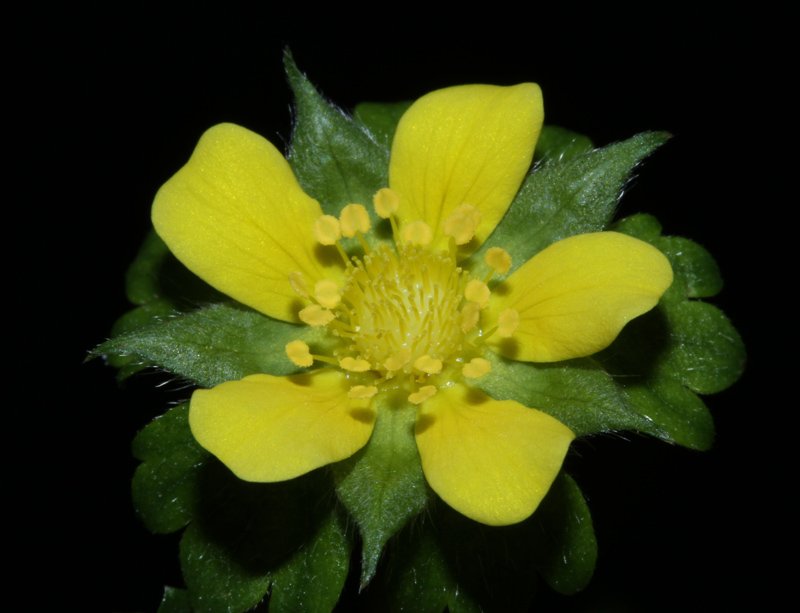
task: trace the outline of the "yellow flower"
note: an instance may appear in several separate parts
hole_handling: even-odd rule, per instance
[[[362,203],[345,204],[339,216],[324,215],[318,202],[303,192],[284,157],[265,139],[241,127],[224,123],[207,131],[187,164],[159,190],[153,209],[154,227],[176,256],[197,275],[226,294],[272,318],[326,329],[334,348],[318,356],[300,339],[276,348],[298,367],[320,367],[286,378],[261,373],[192,394],[189,423],[196,440],[245,481],[283,481],[351,456],[369,441],[378,411],[394,410],[381,398],[399,398],[418,407],[415,435],[424,474],[431,488],[454,509],[479,522],[499,526],[522,521],[535,510],[559,471],[574,433],[548,414],[511,400],[493,400],[470,384],[491,371],[490,350],[510,359],[545,363],[590,355],[609,345],[628,321],[652,308],[672,281],[672,271],[664,255],[641,241],[613,232],[579,235],[555,243],[506,276],[513,264],[503,248],[488,249],[485,261],[466,270],[457,264],[488,237],[505,213],[529,169],[543,118],[541,92],[534,83],[509,87],[470,85],[434,91],[414,103],[401,119],[392,145],[388,186],[376,192],[372,207],[391,229],[392,240],[371,235],[373,221]]]

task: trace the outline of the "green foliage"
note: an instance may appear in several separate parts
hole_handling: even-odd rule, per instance
[[[296,120],[292,137],[289,161],[304,191],[319,201],[324,211],[335,215],[347,203],[359,203],[369,205],[375,192],[388,184],[388,150],[374,141],[366,130],[338,108],[326,101],[298,69],[288,51],[283,60],[290,84],[295,96]]]
[[[668,139],[667,133],[642,133],[625,141],[577,155],[577,150],[573,150],[535,169],[526,179],[503,219],[489,238],[473,256],[473,261],[481,262],[487,249],[496,245],[505,249],[512,255],[512,271],[551,243],[576,234],[603,230],[611,220],[624,187],[635,167]],[[554,152],[560,151],[554,143]]]
[[[394,397],[377,401],[378,419],[370,441],[365,448],[351,458],[334,466],[337,495],[358,526],[362,539],[362,557],[361,584],[366,585],[373,577],[382,551],[387,541],[424,508],[428,498],[427,486],[422,472],[413,431],[416,418],[416,408],[405,402],[403,398]]]
[[[589,138],[584,135],[556,126],[544,125],[535,149],[534,162],[544,165],[561,164],[590,152],[593,148],[593,144]]]
[[[378,143],[387,149],[390,149],[396,129],[398,123],[403,114],[411,105],[410,101],[393,103],[377,103],[371,102],[361,103],[356,106],[353,118],[364,126],[373,136]]]
[[[188,592],[183,589],[174,588],[166,586],[162,600],[156,613],[192,613],[191,601]]]

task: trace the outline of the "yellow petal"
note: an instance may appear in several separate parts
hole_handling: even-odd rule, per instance
[[[442,238],[445,222],[457,207],[465,204],[477,207],[481,215],[475,233],[478,244],[484,240],[503,216],[529,168],[543,120],[543,109],[541,92],[537,84],[527,83],[509,87],[482,85],[458,86],[435,91],[422,97],[412,105],[400,120],[393,143],[390,164],[390,186],[398,195],[400,200],[397,216],[403,222],[424,221],[433,229],[435,242]]]
[[[320,467],[349,457],[366,444],[372,431],[375,417],[367,399],[348,398],[349,386],[345,376],[339,371],[327,370],[290,377],[276,377],[268,375],[253,375],[238,381],[227,382],[208,390],[196,390],[191,399],[189,421],[192,432],[199,444],[216,456],[240,478],[247,481],[268,482],[288,480]]]
[[[672,282],[672,269],[666,257],[654,247],[640,240],[616,232],[602,232],[574,236],[555,243],[540,252],[511,275],[504,284],[507,290],[493,292],[488,321],[496,321],[505,309],[514,309],[519,314],[519,324],[510,339],[493,338],[489,341],[501,353],[513,359],[540,362],[558,361],[590,355],[608,346],[628,321],[652,309]]]
[[[546,414],[513,401],[496,401],[475,390],[457,385],[441,391],[422,405],[416,428],[416,439],[425,476],[432,489],[449,505],[467,517],[487,525],[506,525],[522,521],[536,509],[557,475],[574,435],[565,425]]]
[[[287,321],[296,321],[297,295],[289,283],[289,274],[300,273],[314,282],[326,275],[325,267],[315,255],[314,224],[322,214],[319,204],[302,191],[289,166],[279,151],[259,135],[232,124],[222,124],[208,130],[202,137],[188,163],[160,188],[153,205],[152,218],[156,230],[176,257],[197,275],[224,293],[268,315]]]

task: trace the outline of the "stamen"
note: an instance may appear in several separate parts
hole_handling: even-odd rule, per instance
[[[422,246],[426,246],[431,243],[433,237],[433,233],[429,225],[422,221],[417,220],[409,223],[403,226],[401,232],[402,241],[405,243]]]
[[[300,297],[308,299],[309,295],[304,275],[300,271],[296,271],[289,274],[289,283],[292,288]]]
[[[468,363],[463,366],[462,371],[463,376],[467,378],[474,379],[482,377],[491,371],[491,363],[483,358],[477,357],[474,358]]]
[[[520,319],[519,313],[514,309],[509,308],[500,313],[498,320],[497,332],[502,337],[506,338],[511,337],[519,325]]]
[[[317,304],[312,304],[301,310],[298,314],[302,322],[314,327],[325,326],[333,320],[336,316],[329,310],[324,308]]]
[[[481,218],[480,211],[475,207],[469,204],[462,204],[454,210],[444,223],[443,230],[444,234],[453,238],[457,245],[463,245],[469,243],[474,236],[476,230]]]
[[[376,213],[383,219],[388,219],[398,210],[400,201],[399,197],[396,192],[395,192],[389,188],[382,188],[377,191],[373,197],[373,202]]]
[[[474,302],[469,302],[461,309],[461,330],[465,333],[470,331],[478,324],[480,312],[480,306]]]
[[[383,366],[390,371],[396,371],[402,368],[411,360],[411,351],[407,349],[402,349],[389,357],[384,361]]]
[[[414,363],[414,368],[430,375],[437,374],[441,372],[443,364],[441,360],[430,356],[426,354],[416,359]]]
[[[355,385],[348,392],[348,397],[352,399],[367,399],[371,398],[378,393],[378,388],[374,386]]]
[[[339,360],[339,366],[345,370],[352,372],[365,372],[371,369],[371,365],[369,361],[362,359],[353,358],[348,356]]]
[[[505,249],[498,247],[492,247],[487,250],[484,259],[486,264],[496,273],[502,275],[506,274],[509,271],[512,264],[512,259],[509,253]]]
[[[314,297],[321,306],[330,309],[335,308],[341,302],[341,296],[338,285],[333,280],[324,279],[319,281],[315,284]]]
[[[431,385],[421,387],[418,391],[411,394],[407,398],[409,402],[413,404],[418,405],[422,403],[433,396],[437,393],[437,387]]]
[[[466,286],[464,295],[467,300],[478,304],[481,309],[485,307],[488,303],[490,295],[490,291],[487,285],[481,281],[476,279],[473,279],[468,282]]]
[[[313,361],[309,346],[304,342],[300,340],[295,340],[286,344],[285,349],[286,354],[292,363],[301,367],[308,367],[312,365]]]
[[[371,225],[368,213],[364,206],[360,204],[348,204],[341,211],[339,220],[342,235],[349,238],[353,237],[358,233],[365,233],[369,231]]]
[[[330,215],[324,215],[316,220],[314,227],[314,234],[316,239],[320,244],[328,246],[336,244],[341,236],[341,229],[339,220]]]

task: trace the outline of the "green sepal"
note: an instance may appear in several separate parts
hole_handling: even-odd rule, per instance
[[[374,431],[367,445],[351,458],[333,466],[337,495],[357,525],[362,539],[361,586],[365,586],[374,576],[381,554],[387,541],[424,508],[428,500],[428,490],[422,471],[414,434],[417,410],[403,399],[398,396],[376,399],[378,416]]]
[[[240,379],[248,374],[263,373],[275,375],[288,375],[299,369],[287,358],[283,349],[288,342],[298,339],[306,341],[315,351],[325,352],[330,339],[320,328],[295,325],[272,319],[241,305],[231,303],[211,305],[188,313],[176,315],[114,338],[102,344],[92,352],[94,356],[113,355],[132,356],[145,363],[153,364],[205,387],[210,387],[226,381]]]
[[[534,155],[534,163],[545,165],[563,163],[590,152],[593,148],[593,142],[586,136],[558,126],[550,125],[544,125],[537,143]]]
[[[369,133],[337,107],[325,100],[297,67],[289,51],[284,54],[284,64],[290,86],[295,95],[295,122],[288,159],[304,191],[319,201],[324,212],[335,215],[348,203],[361,203],[371,210],[372,197],[377,190],[388,185],[388,150],[374,141]]]
[[[541,250],[554,242],[576,234],[603,230],[611,220],[624,187],[635,167],[669,138],[668,134],[661,132],[647,132],[635,136],[625,141],[590,151],[575,157],[568,157],[539,166],[530,173],[499,225],[472,258],[473,262],[482,262],[486,250],[492,247],[503,247],[512,257],[512,272]]]
[[[183,535],[180,546],[181,568],[196,612],[245,611],[261,603],[272,587],[278,611],[294,610],[329,611],[338,599],[346,579],[350,553],[350,543],[330,489],[329,473],[325,470],[319,470],[287,482],[264,484],[249,483],[239,480],[217,461],[208,463],[200,477],[202,507],[198,506],[193,520]],[[309,584],[307,572],[313,572],[314,584]]]
[[[572,479],[562,474],[556,479],[550,491],[532,517],[518,524],[504,527],[490,527],[469,520],[443,504],[433,505],[430,512],[408,526],[391,545],[391,552],[378,580],[385,602],[376,603],[375,610],[439,613],[446,608],[452,613],[477,613],[483,611],[528,611],[535,593],[537,573],[541,575],[553,588],[562,593],[573,593],[585,587],[594,572],[597,550],[591,518],[579,489]]]
[[[396,129],[401,117],[411,105],[411,100],[393,103],[384,103],[366,102],[358,104],[354,110],[353,119],[367,128],[377,142],[388,150],[391,148],[392,143]]]
[[[187,590],[165,586],[164,594],[158,609],[156,613],[193,613],[190,596]]]
[[[146,426],[135,438],[132,444],[133,455],[142,462],[135,471],[132,486],[132,498],[137,513],[147,528],[153,533],[170,533],[185,527],[191,519],[200,496],[198,478],[211,456],[195,442],[188,428],[188,403],[175,407]]]

